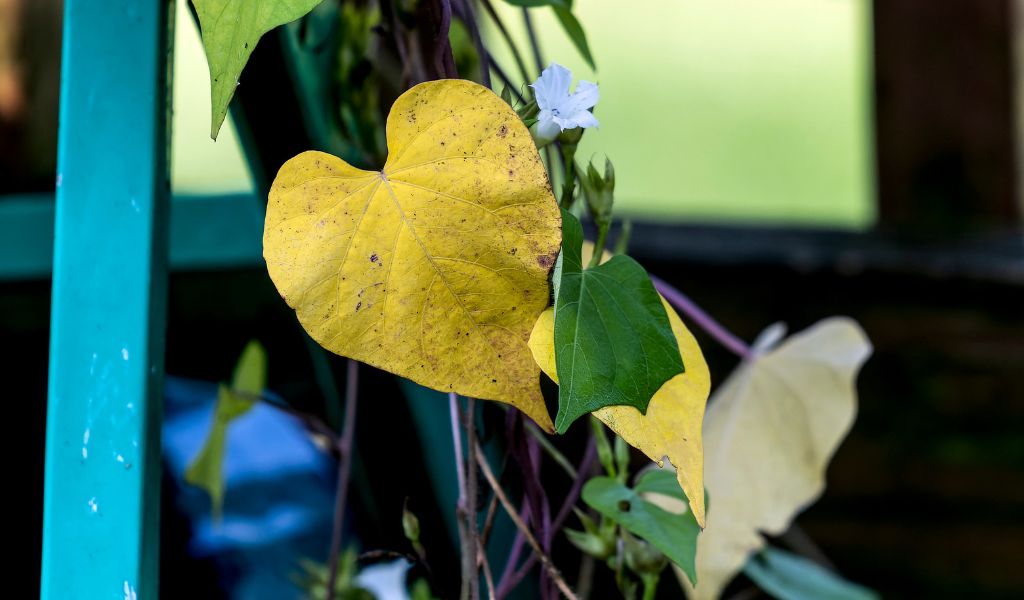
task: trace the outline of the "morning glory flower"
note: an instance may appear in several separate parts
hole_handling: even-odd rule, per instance
[[[533,89],[539,111],[537,122],[532,129],[538,145],[546,145],[555,139],[563,131],[578,128],[598,127],[598,121],[589,110],[597,104],[599,97],[598,86],[594,83],[581,80],[573,92],[569,92],[572,79],[571,71],[556,63],[552,63],[531,86]]]

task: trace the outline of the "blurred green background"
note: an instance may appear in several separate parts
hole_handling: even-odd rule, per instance
[[[543,55],[572,69],[576,77],[600,83],[602,97],[595,111],[602,126],[586,135],[577,156],[584,161],[609,155],[616,167],[619,214],[696,221],[722,220],[816,225],[860,229],[873,225],[875,216],[870,131],[870,5],[863,0],[686,0],[634,0],[613,11],[607,1],[578,0],[573,7],[586,30],[599,72],[595,73],[586,66],[549,9],[534,11]],[[248,190],[251,186],[233,126],[229,122],[216,143],[207,137],[210,107],[208,72],[197,29],[182,0],[178,0],[174,86],[173,186],[177,192],[218,192]],[[498,2],[497,7],[523,48],[528,48],[519,10]],[[502,40],[491,30],[489,48],[511,76],[517,73]]]

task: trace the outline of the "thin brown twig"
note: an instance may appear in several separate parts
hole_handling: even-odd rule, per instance
[[[333,519],[333,525],[329,559],[329,567],[326,594],[326,600],[334,600],[338,571],[338,565],[348,486],[350,478],[355,427],[358,384],[358,362],[348,358],[345,400],[345,416],[342,435],[337,444],[339,456],[339,469]]]
[[[490,535],[496,515],[498,502],[496,496],[491,499],[489,504],[484,523],[480,536],[481,544],[485,546],[489,540]]]
[[[524,521],[520,517],[517,511],[510,501],[502,488],[501,488],[482,453],[478,450],[476,454],[477,463],[485,478],[506,511],[535,553],[560,591],[571,600],[578,600],[575,595],[551,560],[543,550],[540,544]]]
[[[482,542],[478,538],[478,554],[477,559],[478,567],[482,568],[484,575],[485,582],[487,587],[489,600],[496,600],[494,583],[492,571]]]

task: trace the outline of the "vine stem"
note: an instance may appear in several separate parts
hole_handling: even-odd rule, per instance
[[[467,461],[465,501],[462,506],[467,532],[467,539],[466,546],[471,550],[467,564],[470,568],[469,595],[472,600],[479,600],[479,578],[478,574],[480,566],[478,558],[481,551],[479,546],[477,515],[477,470],[474,465],[478,448],[476,437],[476,423],[475,416],[476,400],[472,398],[467,398],[467,407],[465,425],[467,436],[467,446],[470,457]]]
[[[458,74],[454,62],[452,50],[449,39],[449,33],[452,15],[451,0],[440,0],[440,8],[441,10],[439,30],[437,34],[435,49],[435,65],[439,73],[446,78],[458,78]]]
[[[743,359],[748,359],[753,356],[753,352],[749,344],[728,330],[686,295],[666,282],[657,277],[652,275],[651,280],[657,290],[669,303],[682,312],[693,321],[720,344]]]
[[[335,596],[335,588],[338,572],[338,564],[341,546],[341,541],[348,487],[350,478],[355,427],[358,384],[358,362],[348,358],[345,399],[345,414],[342,435],[336,446],[339,454],[339,467],[333,519],[333,525],[329,559],[329,566],[326,595],[326,600],[333,600]]]
[[[571,600],[578,600],[576,596],[546,553],[543,550],[541,546],[508,498],[504,491],[500,486],[482,453],[477,449],[476,460],[480,470],[507,513],[533,550],[562,594]]]
[[[595,441],[591,436],[578,470],[579,476],[575,478],[573,484],[552,524],[551,532],[560,530],[576,502],[584,484],[590,473],[597,455]],[[516,571],[504,582],[504,586],[499,585],[499,598],[502,598],[502,590],[506,594],[516,587],[537,562],[538,558],[535,553],[529,557],[520,568]]]

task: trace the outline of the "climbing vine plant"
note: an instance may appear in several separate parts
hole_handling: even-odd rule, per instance
[[[790,338],[773,326],[751,347],[730,334],[680,292],[654,277],[625,253],[626,235],[612,250],[605,245],[614,218],[615,174],[610,159],[602,167],[578,164],[575,150],[588,129],[597,127],[598,85],[574,80],[566,67],[542,64],[530,11],[551,9],[584,59],[594,67],[593,54],[570,0],[507,0],[523,12],[537,70],[533,76],[491,0],[373,2],[333,4],[347,38],[339,41],[339,130],[365,164],[355,165],[327,152],[307,151],[283,163],[269,190],[263,244],[269,276],[303,327],[320,346],[349,360],[350,381],[363,363],[449,394],[460,494],[458,509],[462,559],[461,598],[504,597],[538,564],[540,595],[575,597],[582,582],[570,582],[549,556],[553,537],[563,534],[582,554],[608,566],[623,597],[654,597],[664,573],[676,570],[682,591],[695,598],[716,598],[741,569],[768,593],[787,598],[801,597],[788,582],[797,573],[813,573],[834,597],[870,597],[872,593],[783,550],[766,547],[762,533],[782,534],[799,511],[821,493],[827,461],[853,421],[855,374],[871,349],[855,322],[831,319]],[[193,0],[210,66],[212,97],[211,134],[215,139],[246,62],[263,34],[318,9],[319,0]],[[211,439],[188,473],[190,481],[208,490],[218,508],[223,492],[219,465],[229,421],[263,398],[264,376],[245,376],[259,350],[250,347],[235,373],[236,384],[223,386]],[[353,593],[352,558],[339,550],[356,403],[353,383],[342,434],[320,427],[340,454],[339,501],[332,548],[325,568],[308,567],[310,593],[327,598]],[[516,508],[478,446],[474,414],[477,400],[501,402],[512,416],[508,449],[525,482],[524,506]],[[504,573],[496,582],[483,550],[490,525],[481,528],[474,501],[481,475],[491,489],[490,519],[500,503],[519,530]],[[743,360],[706,408],[712,387],[708,367],[687,322],[699,325]],[[574,480],[570,493],[554,517],[539,481],[536,457],[541,449]],[[371,27],[386,38],[397,94],[382,119],[369,101],[387,97],[387,84],[364,74],[383,63],[367,41]],[[480,13],[509,47],[520,77],[510,76],[486,49]],[[590,438],[582,462],[576,467],[558,449],[557,437],[577,426]],[[426,562],[415,515],[406,511],[401,524],[420,561]],[[545,376],[558,385],[556,413],[550,414],[540,383]],[[387,141],[384,163],[372,165],[376,135]],[[419,598],[439,592],[422,580],[413,587]],[[637,470],[629,446],[652,461]],[[492,74],[503,80],[498,94],[492,90]],[[460,79],[459,64],[473,73]],[[533,554],[520,560],[524,544]]]

